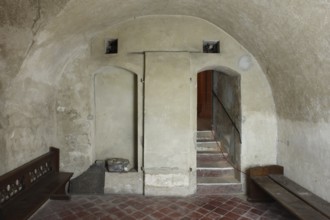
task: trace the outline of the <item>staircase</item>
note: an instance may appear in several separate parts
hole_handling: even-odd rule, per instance
[[[230,194],[238,194],[242,193],[242,185],[239,181],[235,179],[234,169],[227,161],[224,157],[227,157],[227,153],[221,153],[219,147],[215,141],[213,135],[211,131],[198,131],[197,134],[197,194],[209,195]]]

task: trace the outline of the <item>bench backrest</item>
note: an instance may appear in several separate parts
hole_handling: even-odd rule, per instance
[[[41,179],[44,178],[54,172],[59,172],[59,149],[50,146],[49,152],[9,172],[1,176],[0,177],[0,207],[3,206],[11,200],[28,189]]]

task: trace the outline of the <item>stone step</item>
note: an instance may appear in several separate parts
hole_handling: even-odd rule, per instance
[[[243,194],[242,184],[240,183],[234,183],[228,184],[220,184],[206,185],[200,184],[202,185],[197,185],[197,189],[196,194],[203,195],[218,195],[237,194]]]
[[[233,167],[223,158],[221,160],[213,161],[211,161],[197,160],[197,178],[202,177],[234,177],[235,175],[235,171]]]
[[[228,154],[224,152],[223,153],[221,152],[203,151],[205,152],[197,152],[197,161],[201,161],[199,162],[205,161],[209,162],[210,161],[215,161],[224,160],[227,156],[228,158]]]
[[[199,157],[197,160],[197,176],[198,178],[203,177],[221,177],[234,178],[235,172],[234,173],[234,168],[230,165],[224,157],[218,154],[213,153],[213,155],[211,152],[209,157]],[[214,160],[206,160],[210,158]],[[200,154],[204,154],[202,153],[198,153],[197,155]]]
[[[219,142],[211,141],[198,141],[196,144],[197,152],[220,152],[220,146],[221,146]]]
[[[197,136],[197,194],[209,195],[234,194],[242,194],[243,192],[242,185],[239,181],[235,179],[235,175],[234,168],[227,162],[226,158],[228,155],[225,151],[221,152],[221,147],[218,143],[213,140],[213,135],[211,131],[198,131]]]
[[[231,176],[213,177],[198,177],[197,180],[197,194],[209,195],[230,194],[239,194],[243,193],[242,185],[239,181],[235,179],[233,175],[229,175]]]
[[[228,156],[227,153],[210,152],[206,151],[207,152],[197,152],[197,176],[200,177],[206,177],[227,176],[234,176],[234,168],[227,162],[226,157]]]
[[[197,164],[197,168],[211,169],[228,168],[232,168],[232,166],[224,159],[216,161],[199,161],[198,159]]]
[[[197,178],[197,184],[200,185],[227,185],[236,184],[240,184],[239,181],[234,178],[234,176],[226,176],[224,177],[205,177]]]
[[[210,140],[214,140],[214,137],[212,131],[197,131],[197,141]]]
[[[197,168],[197,178],[202,177],[211,177],[228,176],[234,176],[235,174],[234,169],[232,168],[216,168],[212,169],[206,168]]]

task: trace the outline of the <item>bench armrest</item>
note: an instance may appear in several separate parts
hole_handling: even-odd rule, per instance
[[[272,200],[272,198],[259,187],[251,178],[258,176],[266,176],[270,174],[283,174],[284,170],[282,166],[276,165],[270,165],[266,166],[261,166],[250,168],[247,171],[247,179],[246,177],[247,185],[247,197],[248,201],[253,202],[267,202]]]

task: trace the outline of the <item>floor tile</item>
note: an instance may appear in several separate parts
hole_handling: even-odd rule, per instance
[[[296,219],[277,203],[250,203],[245,200],[243,196],[238,196],[224,195],[218,196],[196,195],[185,197],[150,197],[138,195],[73,195],[70,201],[49,201],[30,218],[30,220],[39,220],[43,219],[52,220],[63,219],[73,220],[77,219],[90,220],[118,220],[116,219],[131,220],[139,219],[148,220],[189,220],[193,219],[212,220],[220,219],[227,220],[270,220],[274,219],[291,220]]]

